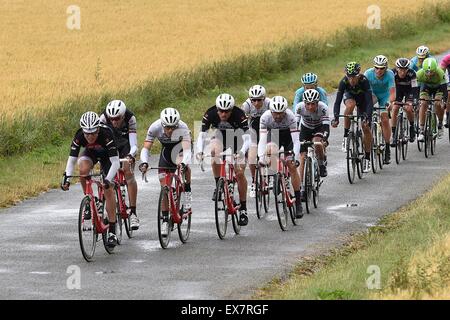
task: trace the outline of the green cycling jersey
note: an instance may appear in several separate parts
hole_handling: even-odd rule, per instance
[[[442,69],[438,68],[436,72],[433,76],[430,77],[426,75],[425,71],[421,68],[417,73],[417,80],[420,84],[425,85],[431,88],[436,88],[442,85],[447,83],[445,75],[445,73]]]

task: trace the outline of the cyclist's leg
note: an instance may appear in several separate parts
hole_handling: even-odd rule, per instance
[[[212,139],[211,138],[210,147],[211,151],[212,163],[211,162],[213,176],[215,180],[215,185],[219,179],[220,175],[220,167],[222,162],[222,158],[219,154],[225,150],[225,149],[224,145],[220,139],[216,138]]]
[[[384,108],[381,112],[381,124],[382,128],[383,136],[386,142],[387,150],[389,150],[389,146],[391,139],[392,134],[392,130],[389,122],[389,118],[387,110],[385,106],[389,101],[389,95],[386,95],[382,96],[377,96],[378,102],[380,108]]]
[[[98,162],[95,156],[89,150],[85,149],[81,155],[78,160],[79,171],[80,175],[88,175],[96,163]],[[86,179],[84,178],[80,178],[80,182],[83,190],[84,195],[85,193],[86,183]]]
[[[437,101],[439,102],[435,102],[435,110],[438,120],[438,127],[440,128],[442,127],[445,110],[445,104],[441,101]],[[443,88],[436,88],[434,92],[434,99],[439,100],[445,99],[444,98],[444,92]],[[445,92],[446,94],[446,89]]]
[[[134,173],[131,170],[131,165],[126,162],[121,163],[121,164],[124,171],[125,178],[127,182],[127,188],[128,192],[129,202],[130,209],[132,214],[136,215],[137,192],[137,183],[135,179]],[[120,158],[126,158],[129,153],[130,149],[130,145],[126,145],[125,147],[119,149],[119,154]]]
[[[248,161],[252,179],[252,184],[255,183],[255,179],[257,160],[257,147],[259,140],[259,132],[255,128],[251,127],[249,131],[250,131],[251,141],[251,145],[248,152]],[[259,123],[258,126],[259,128]]]
[[[396,128],[397,124],[398,117],[400,106],[396,104],[393,104],[392,106],[391,119],[391,124],[392,134],[395,135]],[[397,88],[396,93],[396,102],[402,102],[404,97],[406,97],[406,95],[404,91]]]
[[[419,127],[421,131],[422,132],[423,132],[425,124],[425,118],[426,112],[428,108],[428,102],[425,100],[429,100],[430,98],[429,88],[422,84],[420,94],[420,99],[426,99],[420,101],[419,118]]]
[[[346,107],[344,113],[344,115],[348,116],[353,114],[356,104],[357,106],[356,98],[352,95],[350,93],[346,93],[344,97],[344,104]],[[347,137],[348,135],[349,130],[351,122],[349,118],[344,118],[344,137]]]
[[[116,213],[116,202],[114,189],[112,186],[105,190],[104,191],[104,195],[106,203],[106,211],[108,215],[108,219],[110,227],[110,232],[115,233]],[[106,175],[111,167],[111,163],[108,156],[106,152],[102,152],[100,157],[99,154],[100,163],[103,174]]]

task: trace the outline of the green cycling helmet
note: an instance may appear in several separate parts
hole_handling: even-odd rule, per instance
[[[438,67],[438,66],[437,62],[435,58],[426,58],[423,62],[422,66],[423,70],[427,73],[433,73],[437,71]]]
[[[354,76],[360,73],[361,67],[359,63],[355,62],[349,62],[345,67],[345,71],[348,76]]]

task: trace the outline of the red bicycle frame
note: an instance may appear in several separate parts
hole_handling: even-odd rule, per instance
[[[282,189],[282,191],[285,195],[286,203],[288,207],[292,207],[296,201],[294,197],[293,199],[287,189],[286,184],[287,179],[290,175],[289,170],[286,164],[285,156],[284,151],[279,151],[279,156],[277,160],[277,172],[281,174],[283,178]]]
[[[183,218],[190,214],[192,210],[190,209],[184,212],[180,215],[180,202],[176,202],[173,195],[174,190],[178,200],[184,189],[184,185],[182,182],[182,178],[181,169],[180,165],[178,165],[175,173],[168,170],[168,168],[157,168],[164,170],[165,175],[164,182],[167,187],[169,187],[170,192],[168,196],[169,206],[171,208],[170,212],[172,220],[176,225],[182,222]],[[173,180],[175,181],[175,187],[172,186]]]
[[[227,162],[225,158],[225,156],[221,164],[220,171],[220,177],[225,179],[224,180],[224,188],[227,206],[227,210],[230,215],[236,214],[240,207],[240,204],[236,206],[235,207],[233,199],[230,194],[229,189],[229,182],[236,183],[237,179],[235,175],[234,165],[230,163],[228,165],[228,171],[226,170],[226,166]]]
[[[128,207],[127,209],[126,203],[123,200],[121,186],[123,186],[127,187],[127,182],[125,178],[124,170],[121,168],[119,168],[117,173],[114,179],[114,182],[116,186],[119,207],[119,211],[122,218],[122,219],[126,220],[127,219],[129,215],[127,211]],[[128,162],[128,159],[120,159],[120,162]]]
[[[86,180],[86,184],[85,195],[89,197],[91,210],[95,224],[96,231],[98,234],[102,234],[108,230],[109,225],[105,225],[101,218],[98,214],[97,206],[95,202],[95,198],[92,185],[93,181],[92,180],[92,176],[84,176]],[[103,187],[101,181],[94,181],[98,188],[98,200],[102,202],[104,201],[104,192]],[[83,219],[84,221],[84,216]]]

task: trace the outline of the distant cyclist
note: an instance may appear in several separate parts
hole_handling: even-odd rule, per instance
[[[231,147],[232,152],[236,155],[237,163],[234,167],[237,180],[240,204],[239,213],[239,225],[244,226],[248,224],[248,217],[246,204],[247,202],[247,180],[245,176],[245,171],[246,165],[245,160],[245,156],[251,144],[251,138],[249,132],[248,120],[243,110],[235,105],[234,97],[228,94],[222,93],[216,99],[216,103],[206,111],[203,117],[201,131],[197,141],[196,158],[202,161],[207,133],[210,128],[217,129],[210,142],[210,146],[212,159],[212,170],[216,186],[220,177],[220,173],[222,158],[219,154]],[[213,200],[215,200],[216,192],[214,189]]]
[[[419,71],[422,67],[423,61],[427,58],[432,57],[429,49],[427,46],[421,45],[423,46],[419,46],[416,50],[416,56],[412,57],[411,60],[411,64],[410,68],[414,70],[415,72]]]
[[[270,158],[278,154],[278,150],[283,146],[286,157],[287,165],[291,178],[296,200],[296,218],[303,218],[300,188],[300,178],[297,170],[296,161],[299,155],[300,147],[299,133],[298,133],[296,117],[288,107],[288,102],[283,96],[275,96],[271,99],[270,106],[270,110],[266,111],[261,118],[260,127],[260,140],[258,144],[258,154],[260,163],[264,165],[274,164],[270,162]]]
[[[318,86],[318,77],[316,74],[312,73],[306,73],[301,77],[301,81],[303,85],[303,86],[298,89],[295,93],[293,105],[293,109],[294,115],[296,112],[295,108],[298,104],[299,103],[303,101],[303,94],[305,90],[314,89],[318,91],[320,95],[320,101],[324,102],[327,106],[328,104],[327,92],[323,88]]]
[[[158,167],[163,168],[158,170],[160,185],[165,187],[165,171],[175,172],[179,163],[185,174],[186,179],[185,186],[185,194],[184,205],[186,209],[190,209],[192,200],[191,187],[191,171],[189,165],[191,162],[192,153],[191,148],[191,135],[188,126],[181,120],[180,114],[175,108],[166,108],[160,113],[160,118],[151,124],[148,130],[144,145],[140,154],[141,163],[139,167],[140,171],[144,173],[148,170],[150,157],[149,153],[156,139],[160,142],[162,146],[159,158]],[[169,216],[169,209],[163,204],[162,212],[163,218],[163,222],[161,231],[163,236],[167,236]]]
[[[364,141],[365,153],[364,170],[369,172],[370,166],[370,154],[372,142],[372,138],[370,125],[373,108],[372,91],[368,79],[362,74],[360,74],[361,66],[356,62],[349,62],[345,67],[345,77],[340,81],[334,106],[334,119],[331,124],[335,129],[339,123],[340,108],[343,98],[345,107],[344,115],[352,115],[354,111],[355,107],[357,107],[357,115],[365,117],[365,121],[362,122],[362,129],[364,133]],[[343,152],[346,152],[346,145],[351,123],[349,119],[345,117],[344,122],[344,136],[342,146]]]
[[[297,113],[296,115],[299,120],[300,126],[300,142],[308,141],[321,142],[323,143],[327,141],[330,133],[330,119],[328,115],[328,106],[320,100],[320,95],[318,91],[313,89],[309,89],[304,92],[303,97],[303,101],[297,105]],[[324,144],[320,146],[316,145],[314,146],[318,161],[320,174],[321,177],[327,177],[327,170],[324,162],[325,156]],[[301,144],[300,151],[301,158],[300,161],[300,171],[299,178],[303,189],[302,181],[304,173],[304,163],[307,147]],[[304,194],[304,190],[302,190],[302,197]]]
[[[420,99],[427,99],[421,101],[420,106],[419,118],[420,130],[418,141],[424,141],[424,134],[425,117],[428,106],[428,102],[426,100],[433,98],[439,100],[444,100],[435,103],[435,111],[438,118],[438,138],[441,138],[443,134],[443,120],[445,107],[445,103],[442,101],[447,101],[448,97],[446,73],[440,68],[439,69],[436,59],[432,58],[428,58],[424,60],[422,69],[417,72],[417,77],[420,87]]]
[[[450,54],[448,54],[442,59],[440,63],[440,67],[445,71],[446,69],[447,75],[447,91],[450,92]],[[446,110],[446,120],[445,127],[447,128],[449,127],[450,119],[449,115],[450,109],[450,95],[448,94],[447,93],[448,99],[447,97]]]
[[[385,107],[391,108],[392,104],[396,99],[395,77],[393,72],[388,69],[388,59],[383,55],[379,55],[374,58],[374,67],[366,70],[365,75],[369,81],[372,91],[374,105],[377,101],[380,108],[385,108],[381,112],[381,123],[383,135],[386,142],[385,147],[385,155],[384,164],[390,164],[390,146],[392,133],[389,121],[388,111]]]
[[[266,97],[266,90],[263,86],[259,85],[253,85],[249,90],[249,98],[242,104],[242,108],[244,112],[248,119],[251,130],[251,145],[248,152],[249,165],[252,178],[252,182],[250,190],[250,197],[253,198],[256,196],[256,187],[255,180],[256,166],[257,146],[259,139],[259,131],[260,119],[262,115],[265,111],[269,110],[270,98]]]
[[[410,68],[410,61],[406,58],[400,58],[396,60],[396,67],[392,69],[395,76],[396,92],[396,102],[407,102],[408,105],[403,106],[410,124],[409,131],[410,142],[414,142],[416,133],[414,126],[414,113],[413,104],[418,102],[419,89],[416,76],[416,72]],[[392,132],[395,133],[396,129],[397,119],[400,106],[395,104],[393,105],[392,122]],[[394,141],[394,145],[398,142]]]
[[[107,240],[108,246],[113,247],[117,245],[116,228],[116,202],[113,184],[113,180],[117,172],[120,167],[119,156],[112,130],[108,126],[101,125],[99,116],[94,112],[85,112],[80,119],[80,128],[76,133],[71,145],[71,149],[62,182],[60,187],[65,191],[69,190],[70,179],[66,177],[72,175],[77,161],[80,175],[84,176],[89,175],[95,164],[100,161],[101,169],[105,177],[103,181],[104,195],[106,202],[106,211],[108,215],[109,227],[109,232]],[[83,193],[86,194],[86,178],[80,178]],[[85,148],[79,158],[78,158],[81,147]]]
[[[122,165],[127,183],[127,188],[129,196],[130,205],[129,209],[131,214],[130,221],[130,225],[131,229],[135,230],[139,229],[139,220],[136,213],[137,189],[137,185],[134,174],[131,169],[131,165],[134,165],[136,154],[138,149],[137,144],[137,123],[135,115],[128,109],[123,101],[119,100],[114,100],[109,102],[104,111],[100,117],[100,121],[104,124],[108,125],[113,131],[120,158],[128,158],[129,163],[122,163]]]

